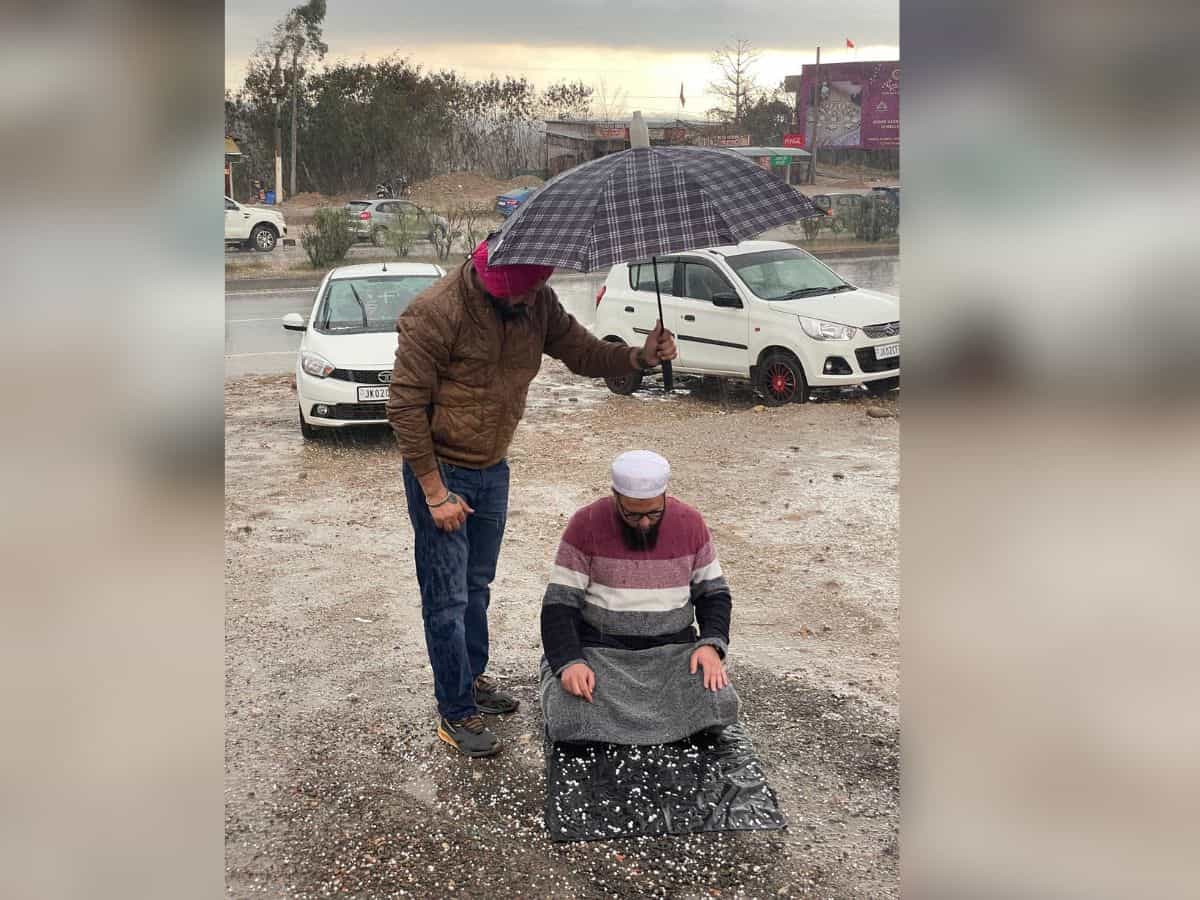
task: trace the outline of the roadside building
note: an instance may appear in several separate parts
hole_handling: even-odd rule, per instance
[[[545,167],[549,178],[575,166],[627,148],[629,144],[629,120],[599,120],[557,119],[545,121],[546,159]],[[646,120],[651,146],[677,146],[695,143],[704,126],[702,122],[679,119]]]
[[[728,148],[752,159],[764,169],[773,173],[789,184],[800,184],[806,174],[810,152],[801,149],[789,147],[771,147],[735,146]]]

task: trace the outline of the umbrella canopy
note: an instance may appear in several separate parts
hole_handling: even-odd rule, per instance
[[[742,155],[723,149],[687,147],[635,147],[587,163],[561,173],[529,197],[489,241],[489,265],[538,264],[585,272],[684,250],[737,243],[769,229],[823,213],[811,200]]]

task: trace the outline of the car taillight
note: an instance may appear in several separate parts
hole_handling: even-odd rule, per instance
[[[371,219],[371,215],[370,211],[365,211],[365,210],[359,214],[359,219],[365,221]]]
[[[601,285],[601,286],[596,296],[596,307],[598,308],[606,291],[606,285]]]

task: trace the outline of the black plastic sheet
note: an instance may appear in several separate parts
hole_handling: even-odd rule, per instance
[[[775,795],[767,783],[753,745],[740,723],[714,733],[703,733],[671,744],[643,746],[604,744],[547,743],[545,821],[552,841],[586,841],[650,835],[680,835],[700,832],[778,830],[786,825]]]

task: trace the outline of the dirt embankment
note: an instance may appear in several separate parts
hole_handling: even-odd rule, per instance
[[[522,187],[536,187],[543,181],[535,176],[522,176],[512,179],[497,179],[473,172],[457,172],[436,176],[411,186],[409,199],[426,208],[436,211],[443,211],[467,205],[477,206],[484,205],[490,210],[499,194]],[[280,206],[290,229],[294,229],[298,238],[301,227],[312,219],[316,209],[326,206],[340,207],[349,201],[375,199],[374,186],[370,186],[361,192],[331,195],[305,192],[286,199]]]

